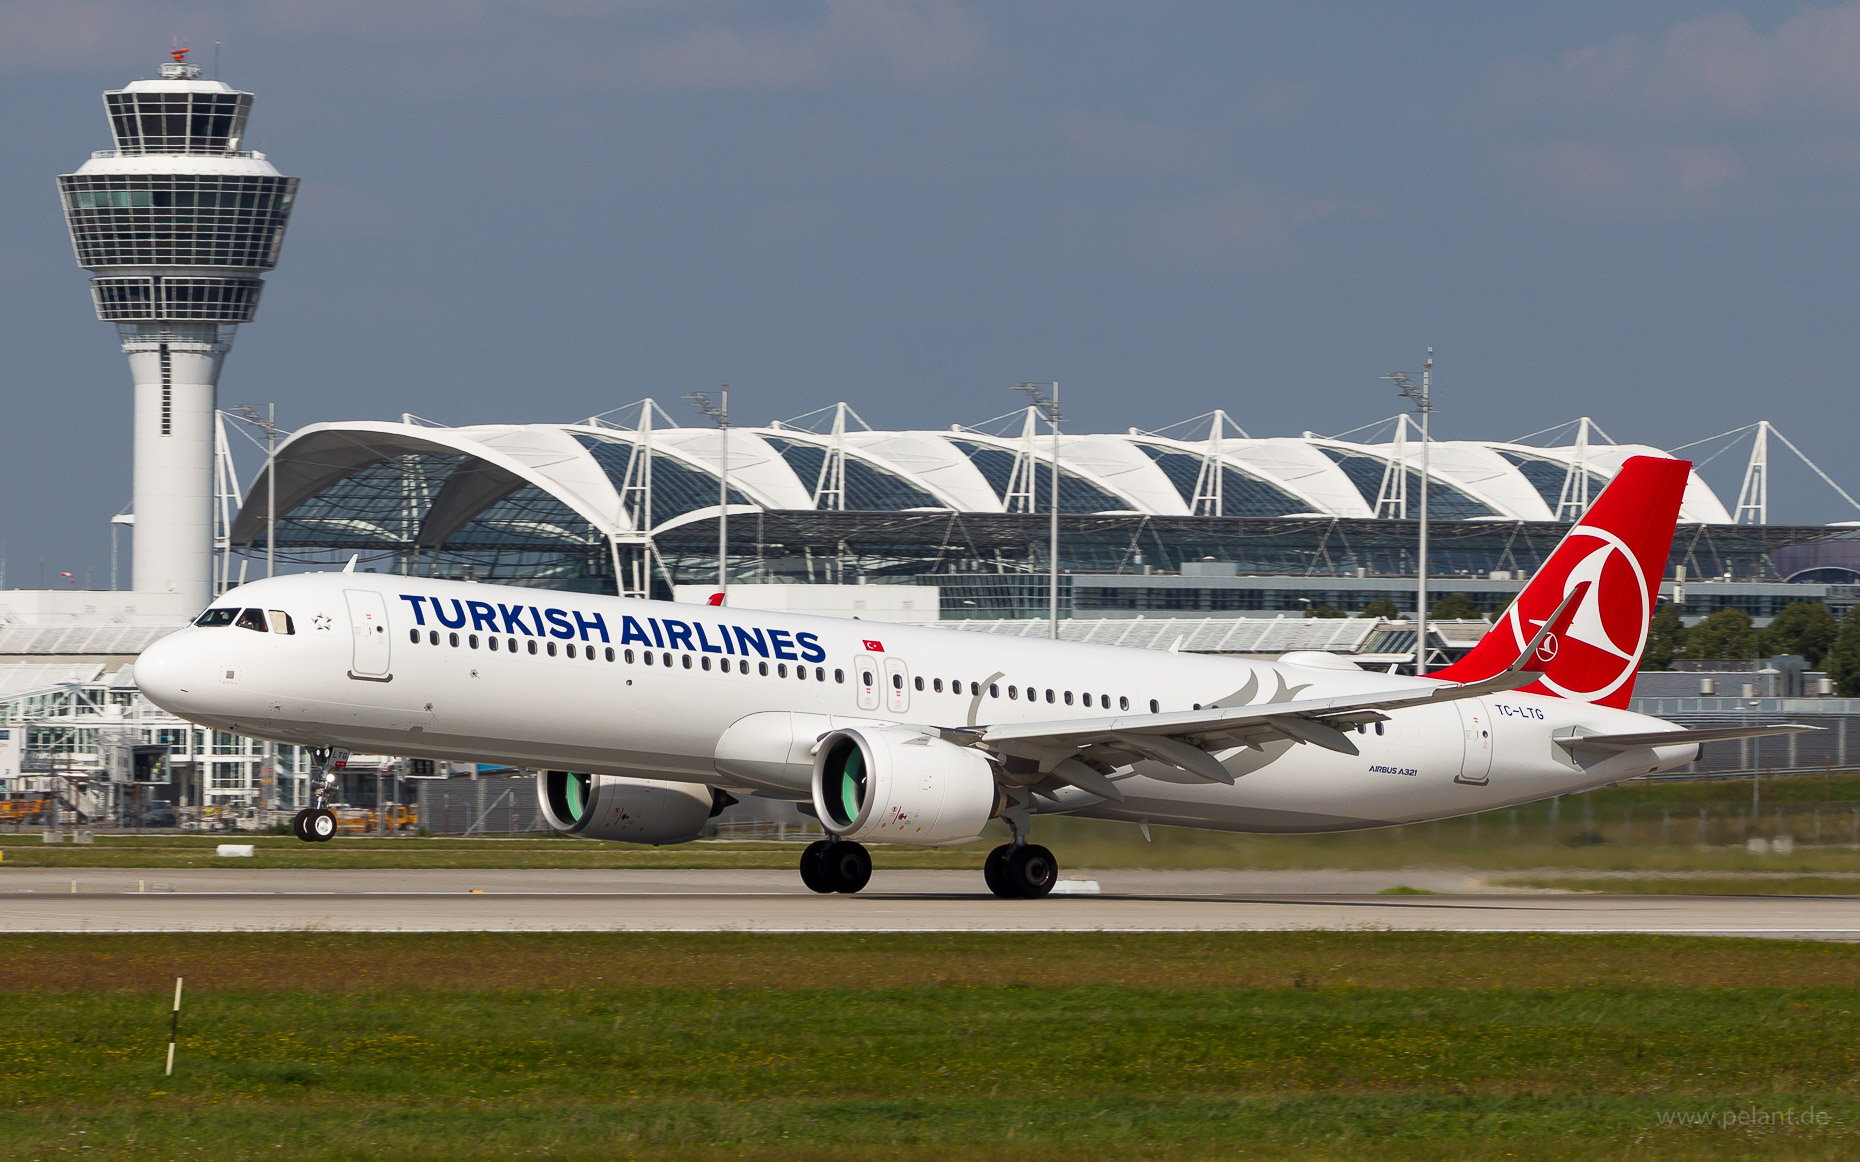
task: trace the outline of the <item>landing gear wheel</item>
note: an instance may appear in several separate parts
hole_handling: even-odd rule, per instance
[[[292,834],[302,842],[314,842],[306,828],[306,818],[309,813],[309,809],[300,809],[294,816],[291,822]]]
[[[1003,869],[1003,880],[1013,896],[1031,899],[1044,897],[1051,891],[1058,878],[1057,862],[1051,851],[1040,845],[1024,845],[1013,850],[1006,859]]]
[[[842,894],[856,894],[868,885],[872,872],[872,862],[867,849],[857,842],[843,841],[830,844],[821,857],[822,866],[828,871],[832,884],[832,890]]]
[[[1005,868],[1007,860],[1014,850],[1013,844],[1003,844],[991,850],[985,860],[983,868],[984,881],[989,890],[997,897],[1009,898],[1012,894],[1008,889],[1005,879]]]
[[[835,890],[825,865],[824,854],[831,845],[828,841],[820,840],[811,843],[805,848],[800,858],[799,867],[801,877],[805,886],[813,892],[827,894]]]
[[[313,842],[324,842],[333,839],[337,830],[337,820],[334,812],[325,807],[308,812],[305,823],[305,831]]]

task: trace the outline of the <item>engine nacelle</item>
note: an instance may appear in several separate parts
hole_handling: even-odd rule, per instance
[[[906,727],[874,725],[835,730],[821,741],[815,760],[811,791],[819,819],[827,830],[847,840],[942,846],[974,841],[1001,805],[992,763],[982,753]]]
[[[562,771],[540,771],[537,786],[543,816],[554,830],[583,838],[654,845],[678,844],[697,839],[707,821],[734,800],[710,787],[684,783]]]

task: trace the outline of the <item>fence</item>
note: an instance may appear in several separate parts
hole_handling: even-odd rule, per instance
[[[1583,846],[1591,844],[1630,845],[1744,846],[1781,850],[1803,845],[1860,847],[1860,801],[1835,800],[1765,803],[1760,796],[1757,804],[1722,801],[1660,804],[1596,804],[1584,795],[1564,797],[1448,820],[1395,827],[1383,832],[1393,841],[1420,839],[1443,845],[1496,846]]]
[[[1631,709],[1689,727],[1705,727],[1792,722],[1821,728],[1810,732],[1703,744],[1700,759],[1672,773],[1698,775],[1817,773],[1860,768],[1860,708],[1858,699],[1740,699],[1735,698],[1635,698]]]
[[[487,777],[422,780],[418,781],[418,819],[421,829],[440,835],[466,835],[544,832],[550,830],[542,816],[534,777]]]

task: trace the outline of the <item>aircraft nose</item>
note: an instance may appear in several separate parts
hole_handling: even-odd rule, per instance
[[[143,650],[134,663],[134,679],[141,693],[164,710],[181,716],[190,700],[190,690],[196,699],[201,690],[199,667],[186,639],[190,636],[185,629],[161,638]]]

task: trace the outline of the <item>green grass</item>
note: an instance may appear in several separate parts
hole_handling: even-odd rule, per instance
[[[1761,878],[1713,875],[1659,878],[1610,875],[1603,877],[1560,877],[1550,876],[1497,878],[1492,883],[1502,886],[1603,893],[1681,895],[1860,896],[1860,879],[1849,877],[1808,876],[1766,877]]]
[[[1406,933],[1256,933],[1207,935],[747,936],[285,935],[12,937],[0,955],[0,1157],[295,1157],[802,1158],[1435,1158],[1439,1157],[1828,1158],[1851,1156],[1860,1111],[1860,950],[1846,945],[1628,937],[1479,936]],[[1753,1107],[1761,1111],[1820,1109],[1829,1124],[1721,1129],[1662,1125],[1663,1116]],[[177,1075],[160,1076],[173,974],[189,976]]]

